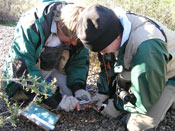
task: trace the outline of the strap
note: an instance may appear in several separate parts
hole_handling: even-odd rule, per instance
[[[104,55],[102,55],[104,66],[106,74],[107,82],[108,86],[109,86],[111,78],[111,69],[109,61],[108,62],[106,66],[106,63],[104,59]],[[108,76],[107,66],[110,71],[110,76]]]
[[[167,42],[167,38],[165,32],[164,31],[156,22],[149,18],[145,16],[139,14],[133,13],[129,11],[128,10],[127,14],[131,14],[134,15],[145,18],[147,20],[149,20],[147,21],[155,25],[156,28],[158,28],[164,37],[165,38],[165,42]]]
[[[146,19],[151,23],[155,25],[161,32],[165,39],[165,42],[167,42],[167,38],[165,32],[164,31],[156,22],[149,18],[145,16],[138,14],[133,13],[129,11],[128,10],[127,14],[130,14],[142,17]],[[173,56],[169,53],[169,62],[171,60]]]
[[[45,36],[45,37],[47,41],[48,36],[49,38],[51,26],[53,17],[54,13],[53,15],[53,10],[55,10],[56,6],[60,4],[66,4],[64,3],[59,2],[55,2],[53,3],[52,3],[46,6],[43,11],[43,16],[44,14],[45,19],[46,20],[42,21],[42,26],[44,27],[43,29]],[[40,38],[40,33],[36,24],[34,24],[36,23],[32,24],[31,28],[39,35]],[[34,14],[35,20],[39,19],[38,14],[37,16],[37,12],[34,12]],[[40,39],[36,47],[36,49],[40,46],[41,42],[41,39]]]

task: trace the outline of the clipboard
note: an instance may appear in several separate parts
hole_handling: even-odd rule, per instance
[[[56,124],[60,117],[58,114],[55,114],[40,106],[34,103],[33,104],[29,104],[24,110],[19,110],[19,114],[25,117],[30,120],[34,123],[43,128],[43,129],[47,131],[52,130],[55,128],[55,124]]]

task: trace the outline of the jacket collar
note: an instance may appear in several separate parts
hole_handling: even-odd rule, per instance
[[[55,20],[53,18],[51,26],[51,33],[57,33],[57,26]]]
[[[131,23],[128,18],[127,19],[126,12],[120,7],[115,7],[113,10],[115,13],[119,18],[124,30],[123,31],[121,45],[122,47],[124,44],[129,38],[131,30]]]

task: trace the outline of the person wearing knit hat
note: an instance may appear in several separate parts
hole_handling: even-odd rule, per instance
[[[87,8],[82,12],[78,23],[77,28],[77,35],[87,48],[95,52],[101,51],[102,50],[108,46],[108,45],[114,41],[116,37],[122,33],[123,29],[123,28],[118,17],[117,17],[113,11],[100,5],[95,6],[95,5],[93,6],[89,6],[91,7]],[[89,12],[86,14],[84,13]],[[81,17],[81,16],[85,16],[83,17]]]
[[[157,128],[160,122],[164,117],[166,113],[175,101],[175,59],[174,61],[175,55],[175,33],[158,22],[157,21],[142,15],[129,12],[125,12],[122,8],[118,7],[112,10],[104,6],[97,4],[89,6],[80,14],[76,30],[77,36],[85,46],[85,47],[94,52],[98,52],[98,58],[100,62],[101,71],[97,82],[98,92],[95,97],[99,99],[97,108],[104,116],[111,117],[117,117],[123,111],[129,113],[122,119],[126,122],[128,130],[145,130],[155,128]],[[103,107],[105,101],[109,102]]]

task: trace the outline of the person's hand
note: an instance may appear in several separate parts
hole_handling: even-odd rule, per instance
[[[72,111],[72,110],[77,109],[79,112],[80,108],[79,101],[74,97],[72,96],[68,96],[64,95],[61,101],[58,106],[58,109],[61,109],[67,112]]]
[[[89,92],[86,91],[82,89],[78,90],[75,92],[75,96],[78,100],[82,101],[81,100],[91,101],[92,100],[90,95]]]
[[[89,92],[86,91],[82,89],[78,90],[75,92],[75,97],[80,101],[90,101],[88,102],[92,101],[92,99],[89,93]],[[80,104],[80,110],[85,110],[87,108],[91,108],[91,103],[87,104]]]
[[[100,108],[104,108],[100,111],[101,113],[101,114],[109,118],[116,118],[120,113],[114,106],[113,99],[109,99],[108,102],[109,103],[105,106]]]
[[[95,104],[100,108],[104,101],[108,99],[110,97],[107,95],[105,95],[97,93],[93,98],[93,99],[97,99],[99,101]]]

